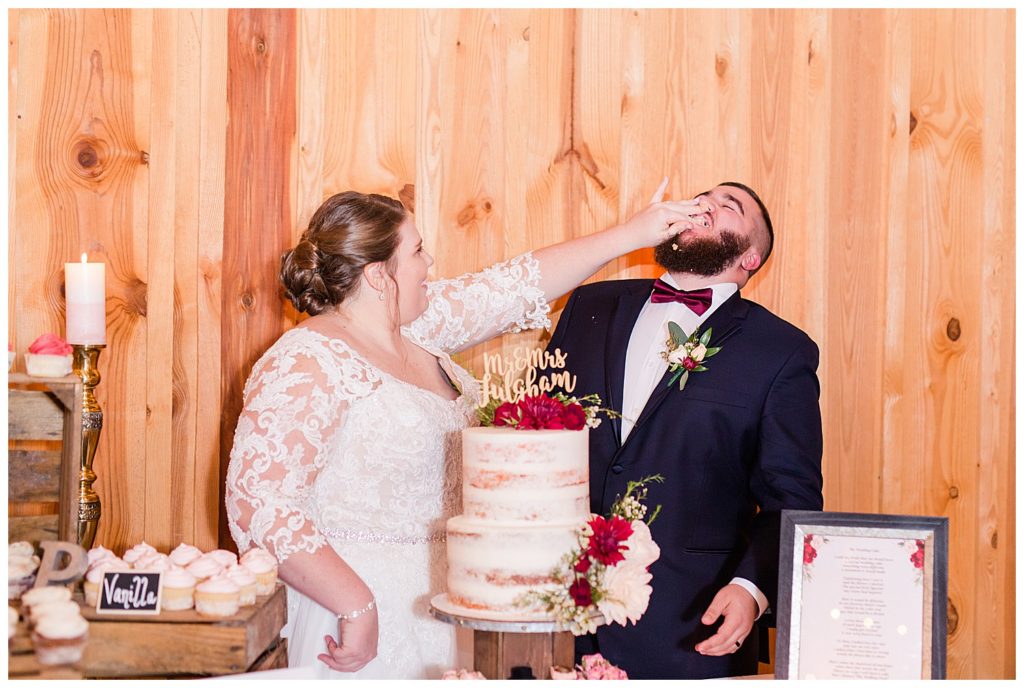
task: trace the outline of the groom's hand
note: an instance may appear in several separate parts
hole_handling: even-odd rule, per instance
[[[326,654],[318,654],[318,659],[335,671],[344,672],[356,672],[377,656],[378,630],[378,619],[376,609],[356,619],[339,623],[339,633],[340,645],[330,636],[325,636]]]
[[[724,621],[715,634],[695,646],[695,650],[701,654],[712,656],[720,656],[734,653],[740,647],[752,628],[759,612],[757,603],[751,594],[739,585],[728,584],[719,591],[702,617],[701,622],[706,625],[713,625],[720,617],[724,617]]]

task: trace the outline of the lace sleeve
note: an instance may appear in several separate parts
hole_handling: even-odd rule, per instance
[[[243,409],[236,428],[226,480],[226,508],[230,532],[241,553],[255,546],[265,548],[281,562],[295,552],[314,552],[327,543],[313,521],[313,485],[327,457],[331,440],[342,424],[347,406],[359,389],[371,382],[352,375],[351,366],[340,365],[329,348],[321,342],[312,342],[302,336],[291,336],[294,331],[288,333],[258,361],[246,384],[243,395]]]
[[[475,273],[431,283],[428,287],[428,308],[419,318],[406,328],[406,333],[421,343],[450,353],[463,350],[503,332],[515,333],[527,329],[550,326],[550,308],[539,285],[541,275],[539,262],[528,252]]]

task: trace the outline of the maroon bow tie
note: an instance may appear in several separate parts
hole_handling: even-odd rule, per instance
[[[686,305],[698,315],[702,315],[710,306],[712,299],[712,288],[707,288],[691,291],[678,290],[660,279],[654,281],[654,288],[650,298],[652,303],[680,302]]]

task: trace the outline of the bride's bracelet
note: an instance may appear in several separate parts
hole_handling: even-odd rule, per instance
[[[338,621],[351,621],[371,611],[375,608],[375,599],[371,598],[370,602],[363,608],[346,613],[338,614],[337,617]]]

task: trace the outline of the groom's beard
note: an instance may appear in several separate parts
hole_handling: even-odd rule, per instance
[[[720,239],[711,236],[694,238],[682,243],[677,237],[673,237],[656,247],[654,256],[657,263],[670,272],[687,273],[708,277],[719,274],[734,263],[750,247],[750,239],[729,231],[722,231]]]

